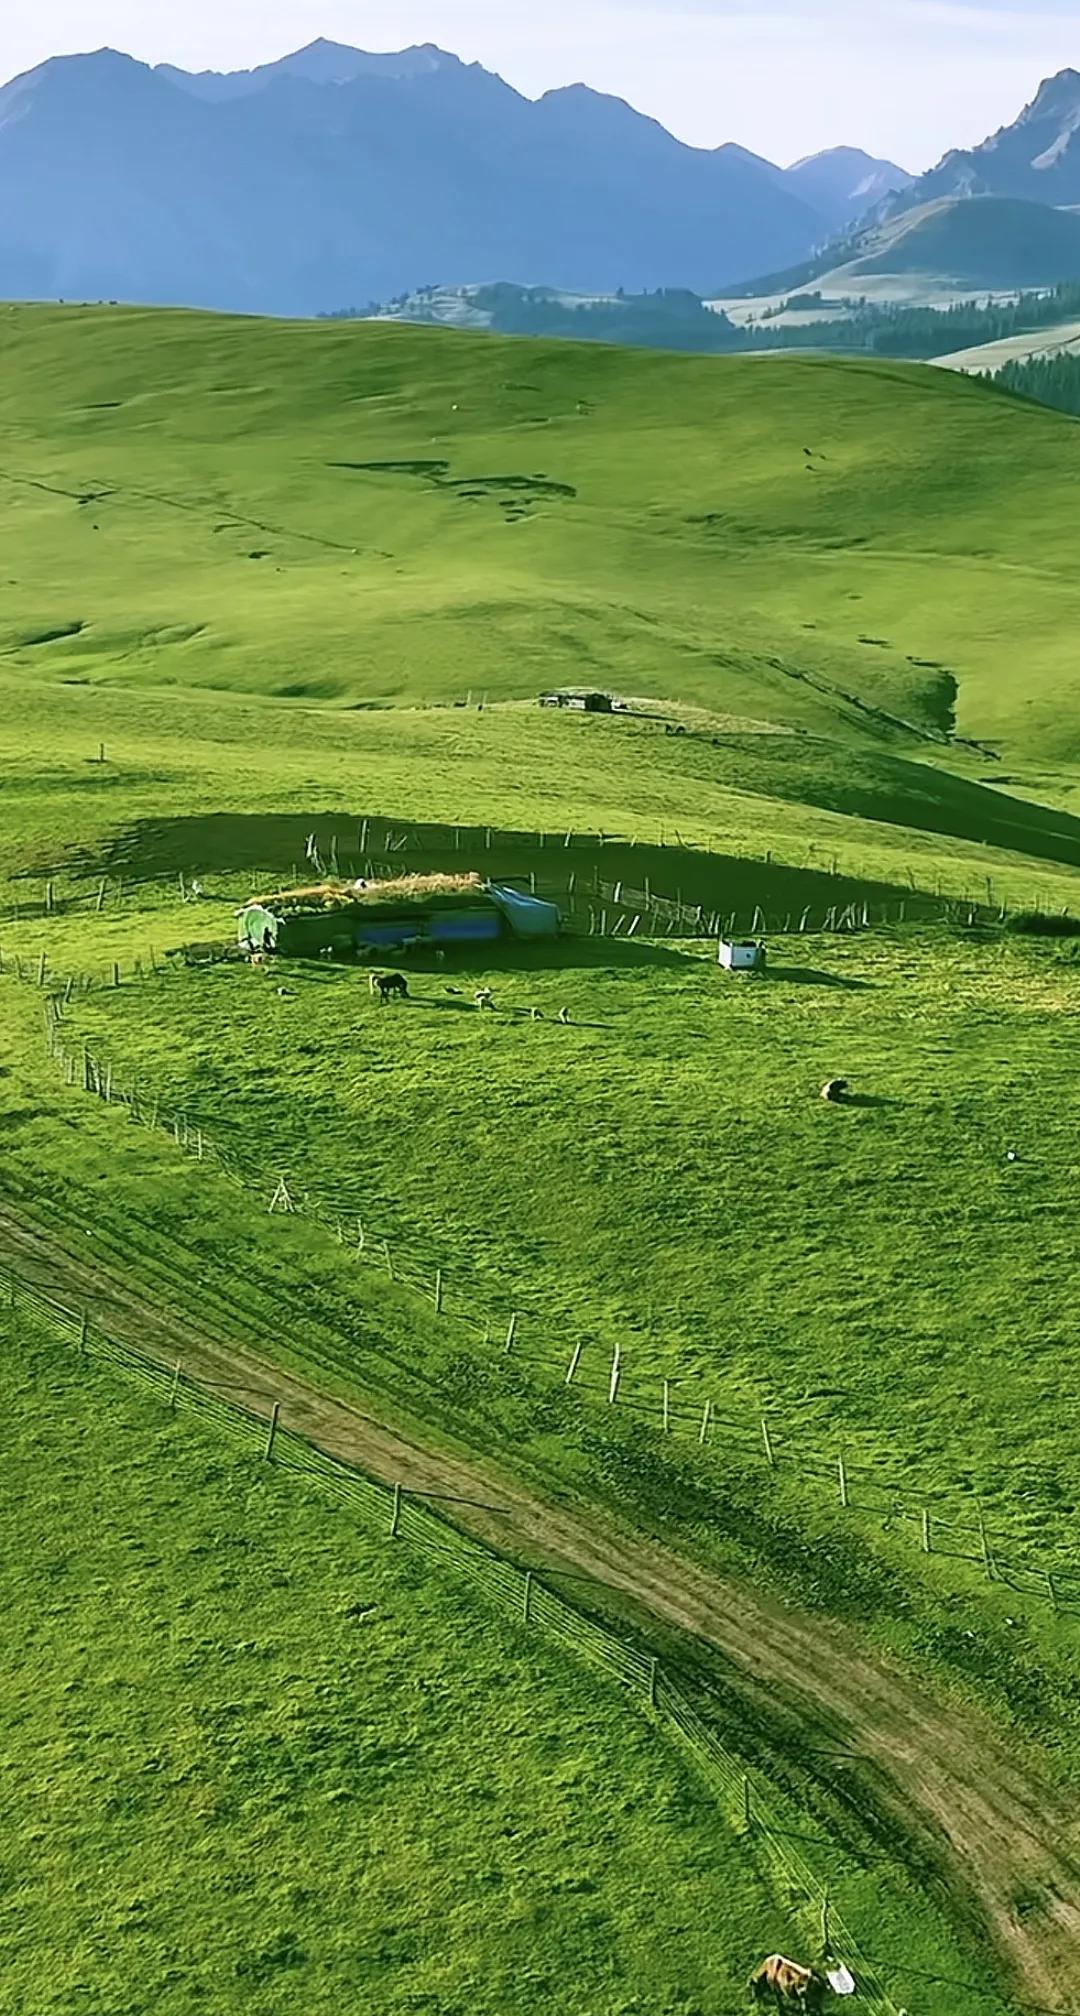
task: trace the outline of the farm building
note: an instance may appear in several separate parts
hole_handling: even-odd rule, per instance
[[[239,936],[244,944],[247,919],[269,916],[277,923],[276,941],[264,930],[258,948],[269,939],[279,954],[289,957],[316,957],[329,953],[337,958],[396,952],[424,944],[439,949],[495,943],[502,939],[532,940],[557,937],[561,920],[557,906],[509,887],[484,882],[478,875],[433,875],[402,876],[391,881],[368,883],[328,883],[270,895],[241,914]]]
[[[565,690],[547,693],[541,696],[540,703],[542,707],[561,708],[592,713],[611,713],[614,709],[614,701],[610,694],[599,692],[582,692]]]
[[[719,948],[719,964],[727,970],[735,972],[763,972],[766,966],[766,948],[762,942],[755,940],[730,940],[722,939]]]

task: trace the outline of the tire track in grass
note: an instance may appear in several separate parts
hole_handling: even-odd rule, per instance
[[[196,1379],[278,1399],[283,1423],[334,1455],[410,1492],[451,1500],[460,1525],[500,1549],[598,1583],[652,1618],[720,1653],[744,1690],[783,1699],[811,1747],[838,1743],[873,1764],[883,1798],[906,1827],[919,1826],[946,1862],[954,1882],[974,1900],[1021,1994],[1041,2008],[1066,2016],[1080,2006],[1080,1870],[1075,1818],[974,1709],[939,1700],[910,1676],[869,1652],[847,1628],[805,1615],[752,1587],[709,1573],[657,1543],[611,1528],[575,1509],[551,1503],[484,1460],[427,1445],[415,1431],[336,1399],[275,1364],[269,1338],[266,1353],[213,1336],[157,1305],[132,1281],[80,1254],[4,1205],[0,1209],[0,1252],[20,1273],[53,1294],[73,1299],[114,1335]],[[1039,1897],[1039,1910],[1023,1912],[1018,1900]]]

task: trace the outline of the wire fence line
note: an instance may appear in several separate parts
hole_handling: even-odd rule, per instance
[[[481,1346],[494,1364],[524,1363],[563,1388],[573,1388],[597,1404],[619,1408],[666,1440],[690,1442],[706,1453],[714,1448],[778,1479],[784,1475],[814,1484],[841,1513],[858,1512],[899,1530],[924,1555],[976,1566],[985,1578],[1048,1606],[1055,1614],[1080,1619],[1080,1569],[1067,1564],[1075,1544],[1072,1534],[1062,1536],[1059,1555],[1042,1559],[1020,1552],[993,1532],[982,1505],[923,1484],[915,1488],[888,1475],[880,1455],[862,1456],[841,1445],[828,1452],[807,1450],[803,1433],[790,1430],[774,1411],[753,1416],[719,1407],[700,1377],[641,1375],[619,1342],[607,1347],[592,1337],[556,1336],[525,1309],[482,1307],[442,1262],[433,1243],[402,1245],[397,1227],[379,1231],[354,1199],[311,1192],[280,1174],[273,1189],[265,1167],[233,1143],[227,1148],[185,1113],[170,1110],[143,1087],[127,1085],[82,1042],[76,1049],[65,1043],[62,996],[46,1001],[46,1043],[67,1084],[125,1109],[133,1121],[168,1138],[179,1151],[210,1165],[247,1196],[260,1195],[269,1213],[303,1217],[317,1224],[356,1259],[422,1300],[444,1322],[461,1326],[463,1344]]]
[[[565,936],[631,940],[736,938],[741,934],[779,937],[846,935],[913,922],[967,928],[1004,926],[1015,913],[970,899],[934,899],[925,895],[877,905],[865,900],[795,907],[781,913],[757,904],[741,910],[712,909],[659,893],[649,884],[639,889],[622,881],[606,882],[597,873],[579,879],[573,872],[562,880],[530,873],[505,875],[504,881],[563,907],[562,928]],[[168,969],[168,962],[178,957],[188,964],[210,964],[249,956],[244,944],[219,937],[187,942],[160,955],[152,945],[126,963],[115,957],[97,969],[64,974],[65,997],[137,982]],[[0,948],[0,976],[7,972],[43,988],[58,981],[44,948],[31,955]],[[389,861],[364,862],[368,882],[393,879],[402,869]],[[37,915],[58,914],[65,907],[79,907],[80,898],[71,905],[40,906]]]
[[[841,1914],[835,1882],[819,1877],[793,1843],[760,1780],[721,1741],[660,1661],[629,1644],[557,1595],[535,1570],[520,1569],[410,1497],[399,1485],[386,1485],[318,1447],[280,1421],[280,1408],[269,1389],[249,1396],[269,1403],[263,1411],[241,1402],[112,1337],[80,1311],[73,1311],[6,1267],[0,1270],[0,1305],[43,1323],[88,1361],[96,1361],[151,1393],[172,1412],[183,1412],[239,1441],[246,1451],[318,1483],[381,1537],[408,1541],[527,1629],[536,1626],[578,1656],[603,1669],[653,1710],[660,1724],[677,1732],[733,1830],[741,1830],[763,1858],[804,1938],[820,1941],[823,1957],[842,1959],[855,1973],[863,2005],[876,2016],[898,2016],[896,2005]]]
[[[719,881],[718,863],[740,863],[777,876],[809,875],[847,885],[847,893],[831,905],[817,897],[804,912],[808,919],[821,911],[822,924],[795,923],[805,909],[791,898],[787,918],[781,909],[767,925],[752,922],[765,906],[748,907],[746,929],[798,930],[866,928],[870,922],[905,922],[906,915],[1001,922],[1021,910],[1043,911],[1049,898],[1042,890],[1026,904],[1001,902],[989,875],[977,894],[943,884],[940,864],[934,864],[933,887],[920,885],[913,867],[905,869],[912,902],[892,901],[884,884],[874,883],[881,901],[868,900],[853,893],[872,878],[842,867],[839,855],[808,846],[803,858],[740,850],[736,839],[718,856],[661,821],[652,832],[619,833],[537,829],[501,829],[490,825],[412,824],[375,815],[321,816],[305,836],[306,819],[296,821],[295,856],[272,868],[248,859],[237,871],[249,876],[252,888],[276,874],[335,876],[361,874],[374,881],[400,876],[409,863],[458,855],[489,862],[493,853],[509,863],[522,855],[553,864],[544,877],[555,885],[554,865],[558,858],[592,856],[592,876],[570,872],[569,883],[593,881],[595,894],[601,895],[600,856],[678,848],[687,877]],[[87,855],[73,860],[63,881],[59,868],[42,879],[37,894],[28,876],[25,894],[0,907],[0,922],[18,922],[78,912],[122,908],[125,896],[155,885],[175,885],[182,901],[196,900],[201,892],[197,872],[163,866],[149,873],[134,844],[128,856],[120,855],[104,866]],[[643,887],[625,889],[643,926],[651,916],[656,936],[665,920],[693,932],[702,906],[683,903],[682,894],[653,894],[648,876]],[[707,906],[710,922],[721,927],[726,913],[730,930],[740,929],[738,916],[715,900]],[[602,893],[623,886],[607,883]]]

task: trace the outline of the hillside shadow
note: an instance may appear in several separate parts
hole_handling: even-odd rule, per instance
[[[319,813],[220,813],[141,820],[108,836],[102,848],[65,863],[89,879],[122,877],[127,886],[209,878],[235,878],[239,896],[265,876],[268,890],[307,884],[324,876],[384,878],[403,873],[454,872],[531,887],[588,923],[588,911],[623,910],[629,924],[659,899],[714,917],[729,931],[821,929],[828,914],[864,904],[915,920],[941,916],[942,899],[904,885],[843,875],[827,866],[803,866],[688,847],[676,833],[671,845],[637,844],[630,836],[528,832],[523,830],[427,824],[372,815]],[[44,877],[55,871],[56,863],[26,872]]]

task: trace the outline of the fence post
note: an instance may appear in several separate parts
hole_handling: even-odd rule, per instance
[[[659,1670],[659,1660],[655,1656],[650,1659],[649,1682],[649,1705],[655,1709],[657,1705],[657,1694]]]
[[[510,1317],[507,1330],[505,1345],[505,1350],[508,1354],[513,1348],[516,1339],[518,1319],[518,1311],[513,1311]]]
[[[827,1885],[822,1895],[821,1918],[821,1947],[823,1960],[830,1957],[831,1949],[830,1926],[830,1899]]]
[[[663,1381],[662,1415],[663,1433],[668,1434],[670,1430],[670,1382],[666,1377]]]
[[[928,1507],[924,1507],[922,1511],[922,1549],[928,1556],[932,1551],[931,1528],[931,1514]]]
[[[37,983],[39,987],[44,987],[46,975],[46,954],[43,950],[40,955],[38,969]]]
[[[525,1574],[523,1601],[523,1621],[528,1625],[531,1620],[531,1614],[533,1579],[533,1571],[528,1570]]]
[[[617,1398],[621,1374],[621,1348],[617,1342],[613,1348],[613,1355],[609,1387],[609,1404],[613,1404]]]
[[[701,1427],[699,1435],[699,1443],[703,1446],[706,1442],[711,1424],[713,1405],[711,1399],[706,1399],[704,1406]]]
[[[848,1482],[843,1454],[838,1455],[838,1480],[840,1501],[842,1506],[847,1508],[849,1504]]]
[[[761,1428],[765,1457],[770,1468],[776,1469],[776,1458],[766,1417],[762,1417]]]
[[[441,1268],[437,1268],[435,1273],[434,1304],[436,1313],[441,1315],[443,1307],[443,1274]]]
[[[280,1408],[280,1403],[274,1401],[269,1426],[265,1455],[267,1461],[272,1460],[278,1427]]]
[[[748,1831],[753,1825],[751,1802],[751,1782],[748,1775],[743,1774],[742,1781],[743,1811],[744,1825]]]
[[[112,965],[112,986],[117,989],[120,985],[120,962],[114,961]]]
[[[177,1361],[175,1367],[169,1402],[170,1409],[175,1411],[181,1378],[181,1362]]]
[[[571,1385],[578,1369],[584,1348],[583,1342],[578,1342],[575,1346],[568,1368],[565,1381],[566,1386]]]
[[[397,1537],[399,1531],[402,1495],[402,1488],[400,1482],[395,1482],[393,1489],[393,1504],[390,1531],[390,1537]]]

